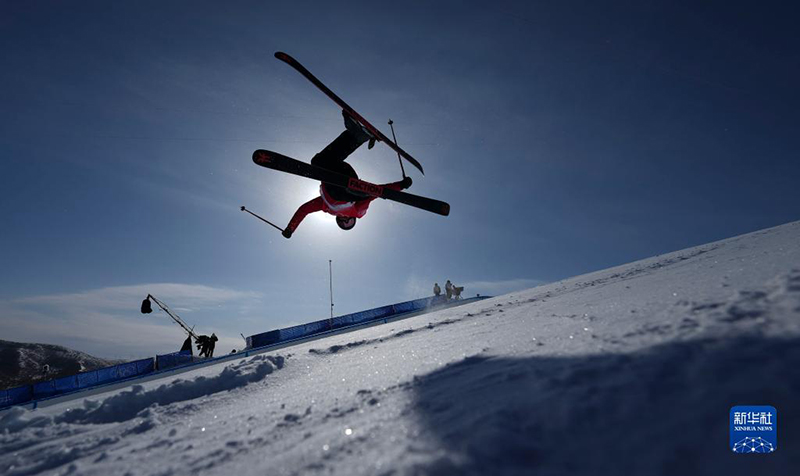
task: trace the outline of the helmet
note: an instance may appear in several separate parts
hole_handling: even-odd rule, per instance
[[[341,229],[346,231],[352,229],[355,225],[357,220],[355,217],[337,216],[336,221],[337,224]]]

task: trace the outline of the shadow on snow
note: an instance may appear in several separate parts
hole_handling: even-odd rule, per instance
[[[798,402],[800,398],[800,346],[797,339],[785,340],[752,336],[726,340],[710,339],[663,345],[635,353],[556,358],[540,357],[514,359],[473,356],[417,379],[412,386],[415,393],[414,407],[426,433],[435,437],[446,450],[433,464],[418,468],[420,472],[442,474],[562,474],[569,473],[604,474],[799,474],[800,468]],[[733,405],[774,405],[778,412],[778,440],[776,453],[765,455],[735,455],[729,447],[729,411]]]

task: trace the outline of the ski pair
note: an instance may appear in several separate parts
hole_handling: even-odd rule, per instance
[[[377,141],[384,142],[391,148],[413,165],[424,175],[423,169],[420,163],[365,119],[324,84],[295,59],[286,53],[280,52],[276,52],[275,57],[291,66],[300,73],[325,94],[347,113],[352,118],[363,126]]]
[[[450,206],[445,202],[412,194],[407,192],[395,190],[341,174],[297,160],[275,152],[260,149],[253,152],[253,161],[258,165],[275,170],[305,177],[323,182],[331,185],[338,186],[365,197],[376,197],[390,200],[408,205],[445,216],[449,215]]]

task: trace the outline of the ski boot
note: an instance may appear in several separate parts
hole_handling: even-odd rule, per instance
[[[366,141],[368,140],[368,149],[372,149],[376,142],[376,138],[370,131],[349,115],[346,111],[342,110],[342,112],[346,129],[350,131]]]

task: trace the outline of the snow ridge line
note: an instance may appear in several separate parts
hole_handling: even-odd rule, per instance
[[[308,352],[315,355],[325,355],[334,354],[341,351],[376,343],[380,343],[409,335],[410,334],[424,329],[431,330],[437,327],[454,323],[461,321],[463,318],[457,319],[449,319],[436,322],[432,322],[421,328],[412,328],[399,331],[392,334],[386,337],[371,339],[361,340],[339,345],[334,345],[325,349],[319,349],[311,348]]]
[[[285,361],[284,357],[263,354],[226,366],[219,374],[212,377],[199,376],[189,380],[178,379],[146,391],[142,385],[135,385],[130,389],[111,396],[101,401],[85,399],[83,408],[68,410],[61,414],[53,416],[35,416],[28,418],[30,411],[15,406],[0,418],[0,432],[7,431],[14,433],[29,427],[42,427],[56,423],[98,424],[124,422],[135,418],[154,405],[164,406],[222,392],[234,390],[262,380],[277,369],[283,368]]]

